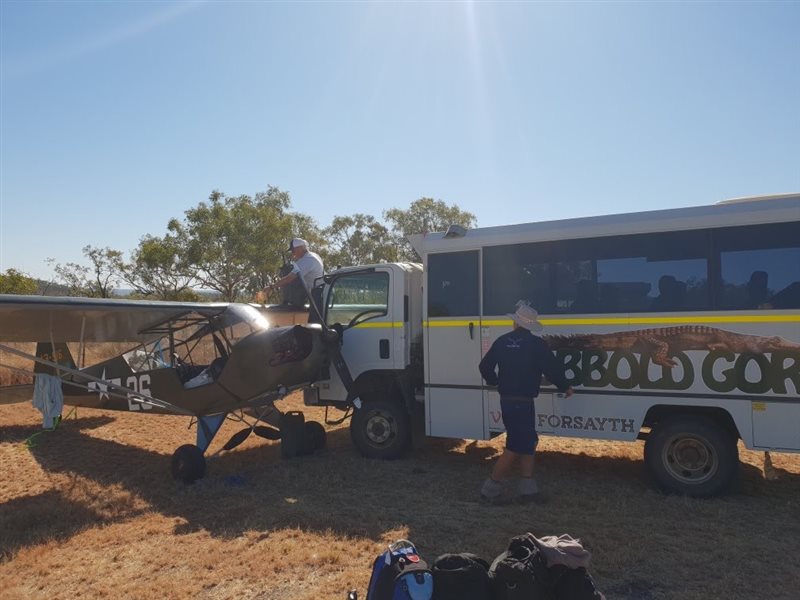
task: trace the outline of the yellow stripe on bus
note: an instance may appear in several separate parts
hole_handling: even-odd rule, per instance
[[[634,325],[685,324],[732,323],[795,323],[800,322],[800,315],[732,315],[728,316],[716,315],[689,315],[678,317],[622,317],[588,318],[543,318],[539,321],[546,326],[597,325]],[[471,323],[475,326],[512,326],[512,319],[494,319],[484,320],[474,319],[472,320],[455,320],[427,321],[422,324],[426,327],[462,327],[467,326]]]
[[[363,322],[365,323],[360,323],[354,326],[354,328],[402,328],[405,324],[402,322]]]

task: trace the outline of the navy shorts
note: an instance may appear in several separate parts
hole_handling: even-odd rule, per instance
[[[535,409],[534,400],[530,398],[513,397],[501,397],[501,404],[502,418],[506,431],[506,449],[512,452],[528,455],[533,455],[538,443],[538,435],[535,428]]]

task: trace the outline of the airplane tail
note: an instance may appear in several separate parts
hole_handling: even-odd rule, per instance
[[[62,342],[53,343],[47,342],[37,342],[36,357],[56,363],[72,369],[76,368],[73,358],[66,343]],[[36,362],[34,366],[34,373],[56,374],[56,369],[50,366]]]

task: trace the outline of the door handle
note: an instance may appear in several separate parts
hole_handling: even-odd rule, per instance
[[[475,323],[471,322],[469,324],[469,335],[471,340],[474,339],[474,324]]]

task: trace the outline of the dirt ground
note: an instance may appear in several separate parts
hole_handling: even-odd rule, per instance
[[[429,562],[443,552],[471,551],[490,560],[502,551],[511,537],[529,530],[537,535],[568,533],[579,538],[593,552],[591,572],[609,599],[796,598],[800,566],[800,455],[772,454],[777,480],[763,478],[763,454],[739,449],[743,463],[739,486],[729,496],[705,501],[660,495],[651,486],[643,469],[642,445],[546,437],[540,445],[537,476],[552,498],[547,505],[488,507],[478,501],[478,488],[502,447],[502,437],[489,442],[422,440],[407,459],[385,462],[363,459],[353,450],[346,425],[328,429],[328,449],[314,456],[282,461],[278,443],[252,437],[235,450],[211,459],[206,479],[187,487],[169,476],[170,456],[179,445],[195,441],[186,418],[79,410],[54,431],[37,434],[30,450],[23,441],[41,430],[40,415],[28,404],[0,406],[0,598],[71,598],[344,599],[347,589],[356,588],[364,599],[372,560],[390,542],[401,537],[412,539]],[[218,449],[241,425],[226,422],[210,451]],[[296,396],[280,404],[283,409],[303,408]],[[306,409],[307,417],[322,420],[322,410]]]

